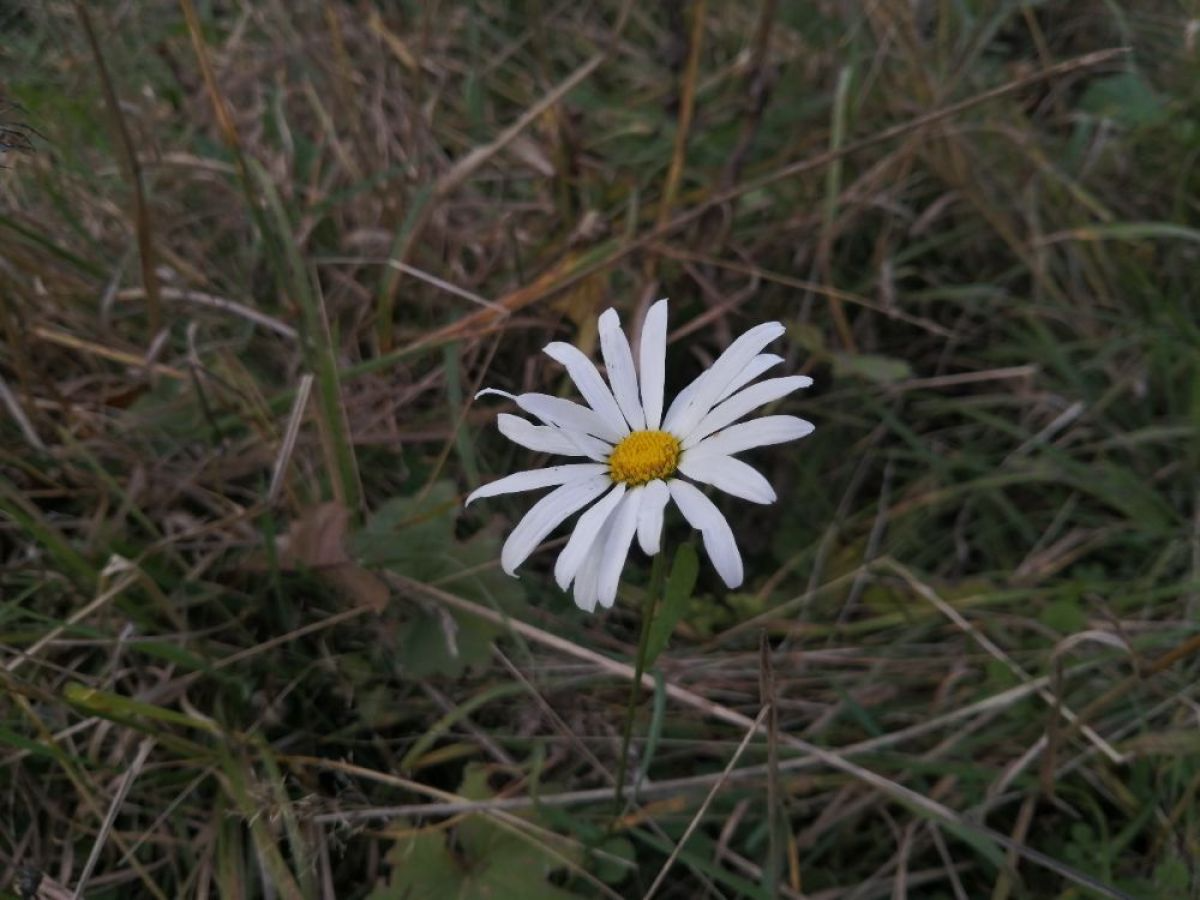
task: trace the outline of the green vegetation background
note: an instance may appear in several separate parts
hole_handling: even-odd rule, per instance
[[[111,4],[55,2],[0,7],[0,655],[0,887],[9,896],[362,898],[644,897],[664,869],[658,897],[1198,897],[1197,613],[1200,597],[1199,19],[1187,2],[786,1],[635,3],[154,0]],[[522,496],[460,509],[472,486],[539,461],[494,433],[495,404],[469,402],[479,385],[567,391],[561,371],[537,352],[551,338],[595,349],[594,317],[611,304],[631,323],[659,295],[673,300],[669,379],[676,390],[744,327],[775,317],[787,324],[786,365],[817,384],[780,408],[818,423],[811,439],[753,455],[783,499],[768,509],[726,503],[750,573],[741,592],[725,592],[703,559],[691,591],[683,523],[668,521],[678,572],[654,679],[636,719],[637,800],[614,821],[610,794],[649,565],[635,551],[616,610],[584,616],[553,586],[547,549],[511,580],[497,569],[498,544],[529,501]],[[739,750],[744,728],[770,702],[774,727]],[[835,764],[797,748],[797,739],[833,752]]]

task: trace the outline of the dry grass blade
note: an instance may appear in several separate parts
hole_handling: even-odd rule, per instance
[[[492,809],[515,811],[530,809],[539,805],[564,806],[601,804],[612,798],[611,788],[598,788],[530,796],[507,797],[478,801],[453,801],[384,807],[378,806],[317,815],[316,822],[327,822],[420,816],[437,816]],[[1047,677],[1031,684],[1022,685],[980,702],[899,730],[841,748],[841,755],[849,757],[894,748],[973,717],[985,717],[999,710],[1011,707],[1049,682]],[[639,798],[668,797],[675,795],[709,790],[714,779],[721,778],[728,782],[766,779],[770,772],[770,763],[734,769],[727,773],[658,780],[639,787]],[[779,762],[780,774],[800,772],[819,767],[819,760],[806,755]]]
[[[759,687],[760,701],[769,712],[766,724],[767,762],[767,824],[769,831],[768,856],[765,870],[764,888],[769,892],[776,892],[782,861],[782,852],[789,835],[785,835],[784,800],[780,780],[778,697],[769,639],[764,631],[759,640]]]
[[[603,3],[282,4],[151,0],[112,7],[72,0],[0,11],[3,57],[22,77],[0,86],[0,753],[0,811],[16,893],[206,897],[580,896],[885,898],[889,896],[1187,896],[1198,774],[1194,721],[1200,673],[1200,459],[1194,425],[1200,366],[1194,269],[1200,230],[1195,29],[1179,4],[1100,0],[1053,4],[821,4]],[[538,350],[557,340],[604,358],[596,316],[611,305],[627,327],[637,375],[642,314],[668,296],[667,401],[748,327],[774,319],[787,329],[758,362],[813,383],[761,412],[795,413],[817,425],[804,443],[745,454],[782,501],[759,507],[704,486],[733,529],[745,582],[729,591],[700,544],[692,587],[672,591],[670,626],[653,630],[645,678],[635,668],[639,601],[654,596],[654,562],[631,543],[614,608],[578,613],[550,576],[570,518],[509,578],[497,561],[529,495],[460,505],[482,483],[561,461],[509,444],[472,387],[576,396]],[[638,799],[612,822],[627,694],[640,698],[630,745]],[[670,506],[662,539],[674,546],[687,525]]]
[[[696,829],[700,824],[717,793],[725,783],[730,773],[736,765],[752,739],[758,732],[770,710],[770,706],[764,706],[744,735],[722,772],[696,811],[675,848],[667,859],[644,895],[642,900],[650,900],[658,891],[681,852]]]
[[[625,244],[601,261],[586,267],[571,277],[573,283],[615,263],[626,256],[697,220],[711,209],[733,201],[746,194],[763,189],[805,173],[823,168],[833,162],[948,120],[976,107],[1037,84],[1084,70],[1096,68],[1111,63],[1127,54],[1129,48],[1112,48],[1087,54],[1024,77],[882,130],[870,136],[849,143],[834,151],[829,151],[800,160],[716,194],[634,240]]]
[[[75,9],[92,52],[110,116],[123,151],[123,160],[127,166],[135,200],[134,230],[137,237],[142,278],[147,302],[148,331],[151,336],[158,335],[162,321],[162,309],[156,256],[153,243],[154,225],[146,199],[140,161],[109,72],[108,67],[84,0],[74,0]]]
[[[1027,682],[1032,678],[994,643],[978,630],[955,609],[938,596],[930,587],[922,582],[905,567],[891,558],[884,564],[901,576],[913,590],[931,603],[958,627],[968,634],[990,654],[1008,667],[1023,681]],[[1061,699],[1047,688],[1041,688],[1037,693],[1055,712],[1073,724],[1079,723],[1081,732],[1114,763],[1119,765],[1125,761],[1125,757],[1117,751],[1092,728],[1080,721],[1079,716],[1062,704]]]
[[[331,769],[354,774],[374,782],[403,787],[416,793],[440,799],[448,810],[456,806],[461,813],[484,813],[498,825],[524,841],[532,843],[544,842],[541,846],[557,854],[553,848],[573,844],[571,840],[524,819],[507,813],[497,806],[473,805],[465,799],[443,790],[389,773],[381,773],[343,762],[313,757],[282,756],[280,761],[301,769],[311,767]],[[579,870],[577,865],[569,865],[606,896],[620,900],[620,896],[590,874]]]
[[[46,446],[33,426],[17,398],[13,393],[5,379],[0,375],[0,400],[18,426],[27,443],[37,451],[46,451]]]
[[[404,271],[400,266],[410,266],[410,253],[423,236],[437,200],[445,198],[456,190],[499,152],[508,146],[551,108],[587,79],[609,58],[608,49],[594,55],[522,113],[519,118],[488,143],[473,149],[437,178],[429,193],[418,200],[418,208],[405,229],[402,242],[390,263],[397,271]],[[392,335],[395,299],[400,279],[391,277],[388,281],[377,312],[380,350],[386,354],[393,350]],[[624,29],[633,5],[633,0],[623,0],[608,41],[614,45]],[[488,306],[488,312],[501,315],[512,311],[502,301]]]
[[[187,379],[187,374],[179,368],[155,362],[147,362],[144,357],[54,329],[42,326],[38,326],[33,329],[33,335],[40,339],[60,346],[79,351],[125,365],[136,370],[144,369],[154,374],[182,381]]]
[[[216,310],[247,320],[288,340],[296,340],[298,336],[296,329],[272,316],[233,300],[201,291],[168,287],[161,287],[160,292],[161,299],[168,301],[176,301]],[[147,295],[143,288],[126,288],[117,292],[116,298],[122,300],[143,298]]]
[[[114,824],[116,817],[125,801],[131,787],[140,774],[155,744],[153,738],[146,738],[139,744],[137,752],[122,776],[118,787],[110,803],[109,809],[96,837],[92,850],[88,857],[77,881],[73,895],[74,900],[81,900],[90,878]]]
[[[273,468],[266,501],[268,505],[274,504],[278,498],[298,437],[300,428],[303,421],[314,379],[310,372],[301,376],[285,430]]]
[[[1127,48],[1115,48],[1088,54],[1012,81],[1001,86],[885,129],[869,137],[849,143],[835,152],[826,152],[786,165],[775,171],[718,193],[643,234],[603,253],[599,260],[580,263],[569,257],[562,259],[532,282],[507,294],[495,302],[508,316],[609,267],[695,221],[708,211],[737,199],[745,194],[823,167],[840,158],[846,157],[953,118],[971,109],[1042,82],[1106,65],[1127,54]],[[495,328],[500,313],[490,308],[481,310],[423,336],[412,344],[385,354],[360,372],[373,371],[415,354],[421,349],[439,346],[449,340],[476,338]]]
[[[688,141],[692,127],[699,70],[699,62],[702,50],[707,11],[707,3],[703,0],[696,0],[690,5],[691,27],[689,32],[687,57],[681,80],[679,107],[671,156],[656,214],[656,227],[662,228],[669,219],[676,200],[685,164]],[[656,257],[649,257],[647,261],[646,280],[651,282],[655,281]]]
[[[827,766],[850,776],[884,795],[961,834],[985,840],[1015,852],[1024,858],[1104,896],[1118,900],[1129,900],[1128,895],[1029,847],[1019,844],[1001,833],[968,820],[941,804],[847,759],[842,754],[822,748],[789,734],[780,734],[781,742]],[[605,672],[627,680],[634,677],[634,668],[522,622],[512,619],[429,585],[389,573],[387,580],[402,593],[430,598],[448,606],[514,630],[527,639],[595,664]],[[765,733],[765,729],[746,716],[686,689],[667,683],[666,688],[667,697],[702,714],[739,728],[752,728],[755,733]],[[641,683],[647,688],[653,688],[653,677],[644,673]]]
[[[89,603],[72,613],[63,624],[48,630],[27,648],[4,665],[5,672],[13,675],[25,664],[34,660],[40,652],[67,631],[69,627],[83,621],[112,602],[137,581],[140,575],[135,565],[126,560],[114,556],[105,567],[102,578],[117,576],[111,584],[99,592]]]

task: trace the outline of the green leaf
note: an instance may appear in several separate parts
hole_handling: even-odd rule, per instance
[[[1087,616],[1076,598],[1063,598],[1051,602],[1044,608],[1039,616],[1039,620],[1044,624],[1063,634],[1072,634],[1084,629],[1087,623]]]
[[[1190,877],[1188,864],[1179,857],[1174,855],[1169,855],[1156,865],[1153,876],[1154,885],[1160,891],[1159,896],[1186,896]]]
[[[1163,119],[1167,111],[1162,97],[1142,79],[1131,71],[1112,75],[1094,80],[1085,91],[1080,102],[1080,109],[1096,116],[1110,119],[1120,125],[1130,127],[1155,124]]]
[[[427,831],[400,837],[387,857],[393,866],[389,883],[378,887],[369,895],[369,900],[525,900],[572,900],[576,895],[545,881],[548,876],[578,861],[578,853],[563,842],[550,847],[543,844],[541,838],[517,831],[482,813],[467,817],[453,832]],[[468,799],[486,799],[492,795],[486,784],[486,769],[472,765],[467,767],[459,793]]]
[[[879,355],[835,353],[833,357],[833,369],[835,376],[852,376],[878,384],[892,384],[913,376],[911,368],[907,361]]]
[[[512,612],[524,601],[521,584],[490,564],[498,558],[501,541],[497,533],[487,529],[462,542],[455,537],[455,521],[460,508],[456,489],[450,482],[437,482],[422,494],[388,500],[348,542],[351,553],[362,566],[387,569],[430,584],[491,608]],[[404,670],[415,677],[435,675],[458,677],[470,668],[489,663],[492,643],[503,629],[473,616],[407,603],[397,634]]]
[[[636,867],[636,852],[632,843],[626,836],[614,835],[605,839],[598,848],[597,861],[595,868],[595,875],[606,883],[615,885],[624,882]]]
[[[673,559],[671,571],[664,590],[664,599],[652,624],[648,640],[645,666],[649,666],[666,647],[674,628],[687,610],[697,578],[699,567],[698,558],[694,547],[689,543],[680,546]]]
[[[469,877],[460,863],[448,852],[443,835],[439,832],[424,832],[398,842],[386,859],[393,865],[391,883],[377,888],[369,896],[370,900],[437,900],[448,898],[472,896],[464,890],[464,883]]]
[[[813,355],[822,356],[826,353],[826,346],[823,332],[817,327],[809,323],[798,322],[788,324],[788,339]]]
[[[1200,242],[1200,229],[1169,222],[1151,221],[1128,221],[1087,225],[1064,232],[1074,239],[1084,241],[1111,241],[1134,242],[1155,239]]]

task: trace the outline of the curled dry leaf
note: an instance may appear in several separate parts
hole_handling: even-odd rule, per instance
[[[350,522],[348,510],[339,501],[329,501],[306,509],[290,525],[287,532],[277,538],[277,557],[280,568],[286,571],[311,570],[357,604],[370,606],[377,612],[382,611],[389,599],[389,591],[383,581],[353,560],[344,546]]]

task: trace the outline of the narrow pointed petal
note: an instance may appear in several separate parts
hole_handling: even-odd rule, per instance
[[[777,322],[769,322],[754,327],[738,338],[728,347],[706,372],[702,374],[685,407],[679,411],[672,420],[669,416],[663,426],[676,435],[687,435],[724,393],[726,389],[760,351],[770,342],[781,336],[785,330],[783,325]]]
[[[553,342],[544,348],[545,353],[563,365],[574,383],[588,404],[604,421],[606,425],[620,437],[629,433],[629,427],[609,388],[594,365],[583,352],[574,346],[563,342]]]
[[[585,480],[605,474],[607,467],[601,464],[587,463],[562,465],[515,473],[482,486],[471,493],[465,501],[468,506],[476,500],[506,494],[533,490]]]
[[[640,340],[639,355],[640,390],[647,428],[652,430],[660,428],[665,388],[665,361],[668,313],[668,302],[665,298],[650,306],[643,323]]]
[[[670,492],[663,480],[653,480],[646,485],[639,512],[637,531],[639,544],[644,553],[651,556],[656,555],[661,547],[661,534],[665,507],[670,498]]]
[[[671,480],[668,485],[672,498],[690,524],[701,533],[706,552],[719,575],[727,586],[732,589],[741,585],[744,576],[742,560],[731,529],[726,519],[712,502],[696,487],[680,480]]]
[[[574,582],[574,601],[579,608],[589,613],[594,612],[598,598],[598,579],[604,545],[612,528],[612,517],[610,516],[587,550]]]
[[[636,488],[627,493],[613,514],[611,530],[603,546],[597,584],[598,603],[605,608],[610,608],[615,600],[621,573],[627,558],[630,545],[637,527],[639,511],[644,490]]]
[[[526,393],[515,395],[498,389],[488,388],[476,393],[476,398],[486,395],[496,395],[504,397],[517,404],[519,408],[547,424],[595,436],[614,444],[626,435],[627,429],[623,432],[612,427],[595,411],[566,399],[540,393]]]
[[[760,354],[752,359],[726,388],[720,400],[723,400],[776,365],[784,361],[783,357],[773,354]],[[667,412],[666,419],[673,420],[682,412],[701,383],[706,373],[702,373],[688,385],[676,396]]]
[[[729,427],[718,433],[702,440],[686,452],[688,458],[695,460],[710,456],[728,456],[748,449],[791,441],[808,436],[815,428],[812,423],[794,416],[779,415],[764,417]]]
[[[598,439],[579,432],[570,432],[557,426],[543,425],[539,426],[517,416],[501,412],[497,418],[498,429],[505,437],[521,446],[540,452],[572,456],[587,456],[599,461],[606,460],[612,448]]]
[[[724,391],[719,400],[723,400],[763,374],[768,370],[784,361],[783,357],[775,354],[761,354],[753,358]]]
[[[557,526],[575,512],[600,496],[612,482],[605,473],[586,480],[564,484],[538,501],[524,516],[505,542],[501,554],[501,567],[508,575],[515,575],[515,570]]]
[[[560,588],[567,590],[585,560],[587,554],[592,550],[597,536],[604,527],[613,511],[626,492],[625,484],[617,484],[609,493],[583,513],[574,528],[567,544],[559,555],[554,568],[555,578]]]
[[[520,446],[539,452],[566,455],[577,455],[577,448],[558,427],[545,425],[536,425],[521,417],[506,413],[500,413],[497,417],[497,427],[501,434]]]
[[[663,419],[663,430],[673,431],[667,424],[676,420],[689,403],[697,388],[700,384],[705,374],[704,372],[676,394]],[[671,432],[676,434],[678,437],[678,432]]]
[[[640,397],[632,353],[627,339],[620,326],[619,317],[615,310],[609,309],[599,318],[599,330],[601,349],[613,395],[624,417],[633,430],[645,429],[645,418]]]
[[[792,376],[768,380],[747,388],[714,407],[683,440],[684,449],[692,447],[705,437],[739,420],[761,406],[779,399],[799,389],[811,386],[813,380],[806,376]]]
[[[692,479],[715,487],[731,495],[759,504],[771,504],[777,499],[776,493],[765,477],[746,463],[729,456],[710,456],[692,460],[685,454],[678,471]]]

